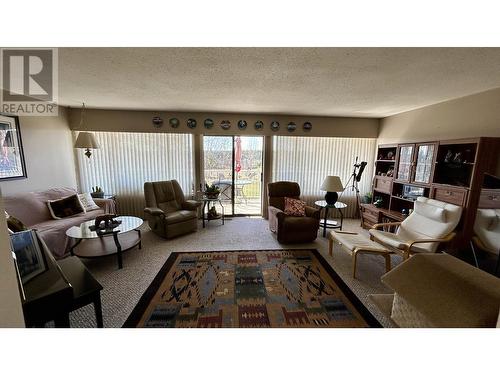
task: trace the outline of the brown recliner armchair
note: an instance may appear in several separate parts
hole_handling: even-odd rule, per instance
[[[300,188],[298,184],[294,182],[281,181],[268,184],[268,199],[269,226],[270,230],[276,233],[278,242],[283,243],[300,243],[311,242],[316,239],[319,227],[320,219],[320,210],[307,206],[305,211],[306,217],[289,216],[284,213],[284,198],[287,197],[297,199],[300,197]]]
[[[149,225],[153,232],[165,238],[171,238],[197,230],[197,226],[198,214],[197,210],[201,203],[193,200],[186,200],[183,192],[179,184],[175,179],[170,181],[148,182],[144,183],[144,189],[146,204],[144,211]]]

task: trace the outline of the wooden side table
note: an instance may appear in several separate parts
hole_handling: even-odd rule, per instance
[[[43,241],[39,240],[47,262],[47,270],[23,285],[23,289],[25,298],[23,302],[23,311],[27,327],[44,327],[47,322],[54,321],[56,328],[70,328],[69,313],[90,303],[94,303],[97,327],[103,327],[103,323],[100,292],[103,288],[78,258],[70,257],[57,261],[53,257]]]
[[[73,311],[92,303],[93,304],[96,318],[96,323],[98,328],[103,328],[103,318],[100,292],[103,288],[101,284],[97,281],[80,260],[76,257],[73,256],[62,259],[57,262],[61,269],[61,270],[73,288],[73,300],[69,311]]]

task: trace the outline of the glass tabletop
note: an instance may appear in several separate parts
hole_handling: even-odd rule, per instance
[[[324,200],[320,200],[315,202],[315,205],[323,208],[328,207],[328,208],[332,208],[334,207],[338,209],[343,209],[347,207],[347,204],[346,204],[342,202],[337,202],[333,205],[328,205],[326,201]]]
[[[90,227],[95,224],[95,220],[90,220],[83,223],[78,226],[74,226],[70,228],[66,231],[66,236],[79,239],[89,239],[101,237],[99,236],[96,231],[90,230]],[[110,235],[114,232],[125,233],[136,229],[143,224],[143,220],[141,218],[130,216],[120,216],[115,219],[121,221],[120,225],[119,225],[109,232]],[[106,232],[105,235],[109,235]]]

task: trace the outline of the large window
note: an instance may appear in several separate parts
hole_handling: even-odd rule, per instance
[[[76,150],[79,173],[80,190],[92,192],[92,186],[100,185],[106,193],[116,194],[119,213],[142,216],[145,202],[144,201],[143,182],[175,179],[179,182],[186,196],[191,193],[193,184],[193,157],[192,136],[188,134],[144,133],[110,132],[94,132],[95,136],[100,145],[99,149],[93,150],[90,160],[84,155],[82,150]]]
[[[303,199],[311,205],[317,200],[323,199],[325,192],[320,191],[320,187],[326,175],[335,175],[340,177],[346,188],[340,200],[348,205],[343,214],[348,217],[354,217],[356,208],[355,192],[351,190],[350,186],[345,186],[352,172],[356,156],[358,156],[360,161],[367,161],[368,163],[359,185],[361,194],[369,192],[371,187],[371,180],[373,173],[373,169],[376,145],[376,139],[357,138],[307,137],[274,136],[273,141],[273,154],[272,181],[294,181],[300,184]]]

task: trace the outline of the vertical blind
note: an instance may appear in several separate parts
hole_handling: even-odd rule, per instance
[[[373,172],[376,144],[376,139],[362,138],[305,137],[273,136],[272,181],[295,181],[300,185],[302,197],[309,205],[313,205],[316,200],[324,199],[325,192],[320,191],[320,187],[325,177],[329,175],[340,176],[345,189],[339,200],[347,204],[347,208],[343,211],[344,217],[356,217],[356,199],[355,192],[351,188],[351,184],[346,185],[352,172],[356,157],[360,157],[357,162],[364,161],[368,162],[359,185],[360,195],[370,192]],[[335,216],[338,212],[331,212]]]
[[[91,192],[93,186],[101,186],[106,194],[116,194],[117,203],[120,214],[142,216],[145,205],[143,186],[143,182],[176,179],[187,196],[192,191],[194,171],[193,164],[193,143],[191,134],[104,132],[93,132],[101,148],[92,151],[90,160],[83,154],[83,150],[76,150],[80,188],[81,192]]]

